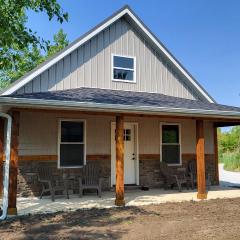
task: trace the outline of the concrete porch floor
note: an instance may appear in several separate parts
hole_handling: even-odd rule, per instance
[[[51,213],[59,211],[73,211],[78,209],[101,208],[108,208],[115,207],[114,202],[115,192],[103,192],[101,199],[95,195],[86,195],[81,198],[78,197],[78,195],[71,195],[69,200],[62,196],[57,196],[55,202],[51,201],[50,197],[47,196],[40,199],[36,197],[28,198],[18,198],[17,201],[18,215],[34,214],[41,213]],[[154,204],[158,204],[168,202],[175,202],[190,201],[192,200],[197,201],[197,195],[196,190],[184,190],[183,192],[179,192],[175,190],[152,189],[148,191],[134,190],[126,191],[125,196],[126,206],[137,206]],[[240,197],[240,188],[221,187],[217,186],[212,186],[208,194],[208,200],[212,199],[223,198],[233,198]]]

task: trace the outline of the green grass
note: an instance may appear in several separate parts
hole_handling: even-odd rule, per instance
[[[221,159],[220,161],[224,163],[224,169],[230,171],[240,171],[240,153],[238,152],[230,152],[222,154]]]

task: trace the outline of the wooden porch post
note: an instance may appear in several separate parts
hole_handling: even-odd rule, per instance
[[[197,198],[200,199],[206,199],[207,197],[206,188],[205,169],[205,160],[204,141],[204,124],[203,120],[197,120],[196,123],[196,147],[197,165],[197,179],[198,191]]]
[[[124,117],[121,115],[117,116],[116,117],[116,194],[115,205],[119,206],[123,206],[125,205],[124,194]]]
[[[3,189],[3,168],[4,152],[4,119],[2,118],[0,118],[0,197],[2,197],[3,191],[2,193]]]
[[[219,185],[219,170],[218,165],[219,161],[218,156],[218,146],[217,131],[217,127],[214,126],[213,131],[214,131],[213,135],[214,133],[214,151],[215,167],[215,184],[218,185]]]
[[[19,121],[20,113],[17,111],[13,111],[12,113],[11,111],[12,121],[12,125],[11,144],[10,163],[10,169],[9,186],[8,213],[10,215],[16,215],[17,213],[16,199],[17,197],[17,185],[18,165],[18,147],[19,125]]]

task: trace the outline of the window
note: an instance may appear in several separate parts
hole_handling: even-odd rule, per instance
[[[131,141],[131,129],[124,129],[124,141]],[[116,128],[115,130],[115,141],[116,139]]]
[[[112,75],[113,73],[112,79],[115,81],[134,82],[132,83],[136,82],[135,77],[135,58],[131,57],[126,57],[113,55],[113,66]]]
[[[161,161],[162,161],[170,165],[180,165],[181,163],[181,153],[180,134],[180,125],[178,124],[161,124]]]
[[[84,165],[85,164],[86,156],[85,132],[85,121],[79,120],[60,120],[59,125],[59,153],[58,160],[59,158],[58,166],[61,168],[71,168],[80,167]]]
[[[131,129],[124,129],[124,141],[131,141]]]

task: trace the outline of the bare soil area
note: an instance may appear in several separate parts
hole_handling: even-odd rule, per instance
[[[105,209],[80,210],[73,212],[61,212],[53,214],[37,215],[16,217],[0,223],[0,239],[8,240],[27,239],[97,239],[160,239],[174,240],[179,239],[183,240],[208,239],[219,239],[224,240],[233,239],[240,240],[240,197],[233,199],[224,199],[196,202],[170,203],[138,207],[132,207]]]

